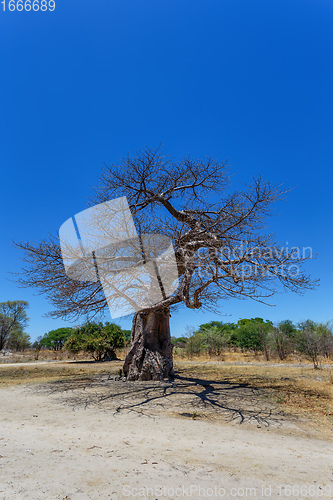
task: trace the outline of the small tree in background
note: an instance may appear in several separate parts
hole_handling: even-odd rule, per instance
[[[281,361],[286,359],[288,355],[292,352],[296,345],[296,334],[297,330],[295,326],[290,320],[286,320],[281,322],[275,327],[271,329],[270,336],[270,340],[272,348],[277,354]]]
[[[307,320],[298,324],[299,328],[297,342],[299,352],[305,355],[310,358],[314,365],[315,370],[319,367],[319,357],[322,351],[322,340],[320,332],[317,327],[316,323],[311,320]]]
[[[66,340],[70,337],[74,330],[73,328],[67,327],[62,327],[64,328],[59,328],[55,330],[50,331],[44,335],[40,342],[41,346],[43,346],[49,349],[56,351],[62,350],[65,344]]]
[[[39,335],[32,345],[32,347],[35,351],[35,360],[38,360],[40,352],[42,345],[41,347],[41,342],[43,337]]]
[[[272,328],[272,322],[268,320],[266,322],[261,318],[253,318],[249,319],[242,319],[238,321],[237,326],[237,338],[239,347],[243,350],[253,350],[256,354],[260,351],[264,352],[267,361],[269,358],[269,346],[268,335]]]
[[[176,348],[185,348],[187,343],[188,339],[187,337],[171,337],[171,341],[173,346]]]
[[[28,322],[28,318],[26,312],[28,306],[28,302],[19,300],[15,301],[9,301],[0,303],[0,351],[7,348],[10,337],[12,333],[21,330],[22,332]]]
[[[332,358],[333,354],[333,337],[332,326],[329,322],[327,323],[317,323],[317,331],[321,338],[321,355],[322,355],[327,358]]]
[[[190,358],[194,357],[192,356],[197,356],[203,353],[205,348],[203,336],[200,333],[196,332],[195,334],[188,338],[186,343],[185,348],[186,355]]]
[[[43,337],[42,336],[38,336],[34,342],[33,341],[32,348],[39,351],[40,350],[42,346],[41,347],[41,342]]]
[[[106,324],[90,322],[76,329],[68,339],[65,344],[65,347],[69,350],[75,353],[82,351],[91,354],[94,360],[100,362],[102,361],[117,360],[116,349],[124,347],[125,341],[123,330],[118,325],[107,323]]]
[[[217,356],[221,354],[222,350],[228,345],[229,335],[223,335],[221,331],[217,326],[213,326],[213,327],[206,329],[202,332],[204,342],[207,347],[208,352],[210,356],[215,355]]]
[[[298,324],[299,328],[297,338],[297,345],[300,352],[310,358],[314,365],[314,368],[319,368],[319,356],[325,356],[329,357],[333,351],[333,343],[332,330],[328,323],[316,323],[310,320],[307,320]]]
[[[235,325],[231,323],[224,323],[220,321],[212,321],[208,323],[200,325],[198,330],[193,332],[191,336],[187,339],[183,338],[175,339],[174,344],[180,347],[185,347],[185,351],[189,357],[207,352],[211,356],[219,356],[225,348],[229,346],[235,329]]]
[[[200,325],[198,335],[201,335],[205,347],[208,351],[209,355],[214,355],[218,356],[229,344],[232,332],[232,331],[228,325],[218,321],[213,321],[206,324]]]
[[[30,347],[31,347],[31,340],[30,335],[18,328],[14,330],[13,330],[9,338],[8,343],[8,347],[10,350],[19,351],[24,351]]]

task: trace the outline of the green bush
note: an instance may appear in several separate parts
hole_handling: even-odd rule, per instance
[[[187,339],[185,347],[186,354],[190,357],[194,355],[199,355],[207,352],[210,356],[219,356],[225,348],[229,346],[232,340],[235,328],[235,325],[231,323],[225,323],[218,321],[210,321],[212,322],[200,325],[198,330],[194,332],[192,336]]]
[[[106,323],[106,324],[90,322],[75,330],[66,342],[65,347],[69,350],[75,353],[82,351],[91,354],[94,360],[98,362],[117,359],[115,350],[124,347],[125,343],[125,338],[124,333],[119,326],[111,323]]]
[[[236,334],[237,342],[238,346],[243,350],[251,350],[256,353],[260,351],[264,353],[268,361],[269,357],[269,348],[268,333],[272,330],[273,326],[272,321],[265,321],[261,318],[252,318],[250,319],[242,319],[238,321],[237,326]]]

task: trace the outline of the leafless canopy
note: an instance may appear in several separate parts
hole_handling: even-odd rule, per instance
[[[100,203],[116,197],[126,196],[139,233],[162,234],[171,238],[175,248],[180,284],[176,292],[151,308],[154,309],[166,308],[182,303],[188,307],[196,309],[202,307],[215,311],[223,298],[250,298],[264,302],[281,286],[300,294],[316,284],[301,270],[305,258],[298,250],[278,247],[272,236],[264,234],[265,223],[273,203],[283,196],[283,190],[260,179],[253,179],[251,184],[240,191],[231,192],[227,164],[210,159],[198,160],[187,157],[176,162],[164,154],[160,148],[154,150],[146,148],[135,156],[129,156],[116,165],[105,166],[101,180],[91,204]],[[107,305],[100,282],[73,281],[65,274],[58,239],[52,238],[36,244],[27,242],[18,244],[25,252],[25,265],[20,283],[24,286],[37,287],[53,304],[55,308],[50,314],[57,317],[78,317],[82,315],[92,316],[103,312]]]

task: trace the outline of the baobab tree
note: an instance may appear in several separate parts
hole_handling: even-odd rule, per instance
[[[274,202],[282,198],[284,193],[283,189],[261,179],[255,179],[242,190],[231,191],[228,165],[209,158],[203,160],[187,157],[177,161],[163,154],[161,148],[154,150],[146,148],[134,156],[128,156],[119,163],[103,167],[100,185],[90,201],[92,205],[120,197],[126,197],[139,235],[162,235],[172,240],[178,271],[179,287],[167,297],[165,293],[159,302],[134,313],[130,349],[124,363],[124,372],[129,380],[159,380],[173,375],[172,347],[170,337],[169,317],[172,310],[181,305],[191,309],[202,308],[211,311],[217,311],[224,300],[232,298],[251,299],[265,303],[281,287],[299,293],[312,288],[315,283],[301,268],[306,257],[293,249],[279,247],[272,236],[265,234],[264,225]],[[20,279],[21,285],[37,287],[55,306],[50,316],[76,319],[83,315],[91,318],[104,312],[107,308],[107,302],[100,281],[75,281],[65,274],[58,238],[53,238],[34,244],[28,242],[18,244],[25,252],[24,276]]]

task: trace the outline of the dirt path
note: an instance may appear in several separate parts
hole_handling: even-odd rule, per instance
[[[333,462],[332,443],[300,435],[294,435],[295,423],[285,421],[279,426],[258,424],[249,420],[242,425],[221,420],[191,419],[185,411],[181,412],[181,399],[177,398],[177,406],[171,405],[169,411],[155,399],[153,393],[148,393],[150,398],[146,405],[137,404],[138,400],[129,395],[128,383],[111,382],[117,389],[117,397],[107,397],[113,390],[102,391],[98,386],[82,387],[74,391],[60,383],[41,386],[19,386],[1,389],[0,428],[0,498],[5,500],[22,499],[37,500],[66,499],[80,500],[100,498],[105,499],[144,498],[157,500],[183,498],[307,498],[333,498]],[[285,485],[294,485],[294,491],[282,490]],[[189,407],[184,398],[184,411]],[[119,398],[123,398],[124,405],[119,405]],[[296,488],[303,486],[302,495]],[[142,412],[142,405],[148,410]],[[161,387],[157,387],[160,397]],[[145,398],[148,391],[144,388]]]
[[[0,369],[13,368],[27,366],[31,367],[32,366],[37,366],[51,364],[59,364],[74,363],[74,361],[70,361],[64,360],[66,361],[60,360],[50,360],[46,361],[26,362],[13,362],[9,361],[1,363],[0,365]]]

